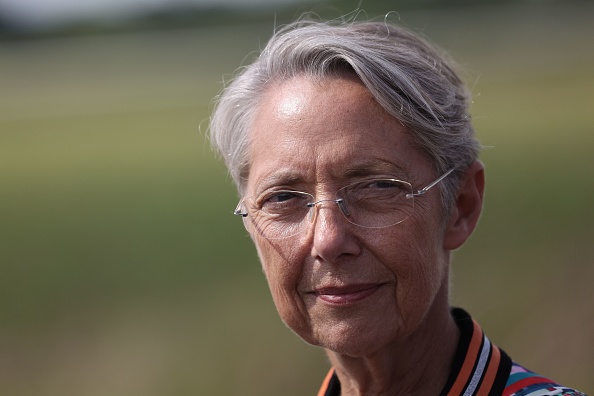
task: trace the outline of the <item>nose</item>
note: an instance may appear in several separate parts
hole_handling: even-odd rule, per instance
[[[341,199],[328,199],[317,201],[308,205],[311,207],[312,225],[313,236],[311,253],[313,257],[335,264],[339,262],[342,257],[352,255],[358,255],[361,250],[359,244],[352,231],[353,225],[349,223],[343,214],[347,214]],[[336,203],[338,207],[331,204]]]
[[[342,198],[337,198],[339,199],[324,199],[309,203],[306,205],[310,208],[315,208],[318,204],[326,202],[333,202],[337,204],[341,211],[345,216],[349,216],[350,214],[346,205],[346,204]],[[313,212],[312,215],[313,217]]]

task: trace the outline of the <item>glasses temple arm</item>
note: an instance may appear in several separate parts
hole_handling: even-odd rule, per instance
[[[437,179],[431,183],[420,190],[416,191],[411,194],[413,196],[420,196],[424,195],[427,191],[439,183],[455,170],[452,168]]]
[[[233,212],[234,215],[237,215],[245,218],[246,216],[247,218],[248,214],[247,212],[242,212],[241,207],[242,202],[243,204],[243,200],[239,202],[237,206]]]

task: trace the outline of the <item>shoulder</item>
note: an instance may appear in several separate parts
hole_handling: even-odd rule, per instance
[[[535,373],[514,362],[504,391],[502,396],[586,396],[584,393],[558,384],[554,381]]]

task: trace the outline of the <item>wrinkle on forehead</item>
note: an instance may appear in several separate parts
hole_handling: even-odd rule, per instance
[[[309,191],[317,183],[339,187],[353,179],[379,175],[396,177],[412,182],[410,175],[419,159],[419,155],[411,144],[406,127],[398,120],[383,110],[363,84],[359,80],[340,78],[328,78],[320,81],[302,77],[296,78],[271,86],[261,102],[251,129],[251,167],[249,185],[250,192],[262,189],[271,184],[299,188],[309,183]]]

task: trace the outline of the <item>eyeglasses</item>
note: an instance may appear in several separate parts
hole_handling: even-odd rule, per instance
[[[414,191],[411,184],[402,180],[386,178],[375,178],[362,180],[348,185],[338,190],[335,199],[322,199],[316,201],[313,195],[304,192],[289,190],[278,190],[265,193],[261,195],[243,198],[236,207],[234,214],[243,217],[246,228],[250,233],[257,232],[267,239],[284,239],[306,231],[315,218],[315,207],[324,203],[336,203],[344,217],[351,223],[360,227],[376,229],[389,227],[403,222],[413,214],[415,197],[420,197],[437,184],[447,177],[455,169],[451,169],[422,189]]]

